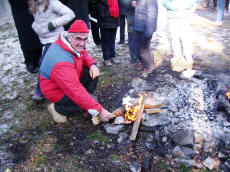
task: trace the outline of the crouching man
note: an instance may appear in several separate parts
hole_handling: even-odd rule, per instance
[[[63,123],[67,121],[66,115],[71,114],[77,113],[83,109],[88,113],[92,115],[99,115],[103,121],[107,121],[112,118],[112,115],[99,104],[92,96],[97,84],[98,79],[99,75],[99,70],[96,65],[96,60],[91,57],[87,52],[85,48],[87,42],[89,31],[87,26],[85,22],[81,20],[76,20],[70,27],[68,31],[61,33],[57,41],[50,46],[45,55],[42,64],[40,68],[40,85],[42,92],[46,99],[52,102],[48,107],[49,112],[51,113],[53,118],[55,122],[59,123]]]

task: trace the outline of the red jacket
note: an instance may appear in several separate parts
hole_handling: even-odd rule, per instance
[[[63,33],[60,36],[56,42],[50,46],[45,55],[42,64],[40,68],[40,83],[42,94],[50,101],[55,103],[62,99],[65,94],[67,96],[80,107],[91,114],[97,114],[101,112],[102,106],[95,100],[91,97],[87,91],[79,81],[82,75],[83,67],[88,67],[89,69],[91,65],[97,61],[89,55],[85,49],[79,54],[74,51]]]

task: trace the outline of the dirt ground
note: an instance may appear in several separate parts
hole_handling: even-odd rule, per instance
[[[0,122],[1,126],[0,147],[0,156],[6,153],[7,155],[1,157],[0,166],[0,171],[7,168],[17,172],[22,171],[83,171],[115,171],[129,171],[131,162],[135,161],[144,162],[146,157],[151,157],[151,168],[147,171],[174,171],[179,168],[182,171],[190,170],[178,164],[170,164],[165,154],[165,150],[170,149],[164,145],[161,145],[158,140],[154,140],[153,148],[146,150],[144,143],[144,139],[149,133],[141,127],[139,132],[141,133],[135,142],[117,143],[118,136],[114,135],[106,134],[102,124],[95,126],[93,125],[89,116],[85,117],[83,113],[68,117],[68,122],[64,124],[58,124],[53,121],[47,109],[48,101],[38,103],[31,101],[31,95],[35,89],[37,75],[28,74],[23,63],[23,58],[20,47],[15,28],[13,23],[10,22],[0,26],[1,32],[0,41],[1,45],[0,50],[1,83],[0,88],[1,93],[0,106]],[[195,33],[194,42],[195,49],[194,58],[195,62],[193,69],[204,71],[211,74],[222,73],[230,75],[230,14],[225,14],[225,23],[221,26],[216,26],[211,24],[215,15],[214,9],[206,9],[198,8],[192,20],[192,25]],[[112,111],[121,106],[122,99],[127,93],[131,87],[131,80],[136,77],[141,77],[141,73],[135,70],[135,67],[129,63],[129,56],[127,42],[123,45],[117,45],[116,50],[117,57],[122,63],[111,67],[102,66],[101,48],[94,45],[91,38],[89,44],[88,51],[99,60],[101,75],[96,92],[99,102],[106,108]],[[157,33],[158,39],[153,38],[151,48],[152,52],[155,56],[156,70],[146,78],[147,82],[154,82],[154,78],[163,73],[172,75],[177,78],[180,74],[171,71],[169,61],[171,54],[167,51],[158,46],[160,41],[161,35]],[[124,129],[130,133],[132,125],[127,125]]]

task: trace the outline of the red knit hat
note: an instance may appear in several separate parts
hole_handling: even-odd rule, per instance
[[[68,33],[89,33],[89,30],[86,24],[83,20],[75,20],[70,27],[68,31]]]

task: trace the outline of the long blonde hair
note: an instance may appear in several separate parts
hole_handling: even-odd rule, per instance
[[[29,2],[29,10],[32,14],[36,12],[36,6],[37,8],[35,0],[29,0],[28,4]],[[45,12],[48,8],[50,0],[43,0],[44,6],[43,12]]]

